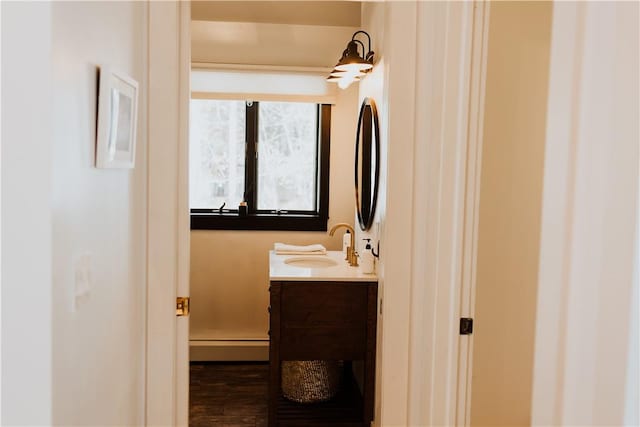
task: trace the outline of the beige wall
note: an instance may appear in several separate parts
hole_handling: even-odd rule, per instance
[[[191,15],[193,20],[235,22],[253,22],[283,24],[332,26],[358,26],[360,22],[360,3],[353,1],[308,1],[194,1],[191,5]]]
[[[330,250],[340,250],[342,246],[342,232],[331,238],[327,232],[247,231],[221,231],[193,230],[191,234],[191,291],[192,305],[190,338],[195,339],[234,339],[252,338],[267,339],[268,321],[268,252],[275,242],[298,244],[322,243]],[[331,154],[330,159],[330,197],[329,226],[339,222],[353,223],[353,155],[354,139],[357,117],[357,85],[340,92],[336,104],[332,109]]]
[[[471,414],[471,425],[526,425],[530,424],[533,360],[544,148],[550,47],[551,3],[495,2],[491,3],[482,162],[477,270],[477,284]]]
[[[633,277],[639,254],[633,249],[637,242],[639,173],[640,108],[640,5],[636,2],[554,2],[545,161],[540,264],[538,292],[532,421],[533,425],[602,426],[640,425],[638,418],[638,353],[631,361],[630,345],[637,340],[637,277]],[[635,416],[625,412],[625,404],[630,404]],[[627,381],[636,388],[635,392],[624,386]],[[635,325],[635,340],[629,338]]]
[[[55,425],[144,425],[144,361],[146,265],[146,63],[146,4],[141,2],[57,2],[52,5],[53,116],[52,155],[53,285],[53,420]],[[136,166],[131,170],[100,170],[93,167],[95,142],[97,71],[98,64],[106,64],[135,78],[140,84],[140,100]],[[75,272],[74,261],[81,254],[91,255],[90,279],[92,291],[82,304],[74,307]]]
[[[193,230],[191,234],[191,259],[190,280],[192,304],[190,335],[191,340],[259,339],[266,345],[268,325],[268,252],[275,242],[298,244],[322,243],[330,250],[342,249],[341,232],[330,238],[326,232],[244,231],[221,231]],[[333,66],[356,28],[343,26],[344,22],[308,22],[296,15],[290,13],[295,4],[280,5],[282,10],[288,10],[288,18],[258,19],[228,5],[214,13],[195,6],[192,18],[209,19],[220,16],[230,22],[192,21],[192,62],[227,63],[283,67],[314,66]],[[352,85],[349,89],[338,91],[336,103],[332,108],[332,125],[331,133],[329,227],[338,222],[354,222],[354,201],[353,180],[354,142],[358,110],[358,85]],[[292,25],[299,17],[304,25]],[[224,35],[235,34],[231,40]],[[243,18],[255,22],[240,22]],[[258,33],[271,36],[257,37]],[[283,42],[289,48],[283,49]],[[241,28],[249,30],[237,32]],[[283,56],[283,51],[291,53]]]
[[[240,64],[245,65],[308,67],[333,67],[354,32],[358,30],[360,22],[360,2],[310,1],[255,1],[251,2],[205,1],[192,2],[192,22],[191,26],[192,48],[192,63]]]
[[[327,26],[245,22],[228,22],[192,21],[191,29],[192,45],[192,62],[197,63],[214,63],[271,66],[314,67],[330,68],[335,65],[357,27],[345,26]]]

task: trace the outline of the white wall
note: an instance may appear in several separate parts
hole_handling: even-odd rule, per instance
[[[638,79],[640,63],[639,4],[623,2],[553,2],[553,16],[542,213],[532,412],[531,424],[546,425],[620,425],[624,424],[628,375],[631,364],[639,361],[628,361],[630,340],[634,278],[638,196],[640,88]]]
[[[372,49],[375,53],[374,68],[359,84],[359,95],[358,110],[365,96],[373,99],[377,106],[380,123],[380,170],[378,196],[376,211],[374,219],[374,226],[366,232],[360,231],[357,215],[354,220],[359,246],[361,248],[362,238],[373,238],[372,242],[377,243],[375,233],[380,233],[379,228],[383,228],[386,214],[387,172],[386,162],[389,142],[388,135],[388,124],[387,103],[384,97],[386,71],[385,52],[383,48],[385,25],[385,8],[382,2],[367,2],[362,5],[362,29],[371,36]],[[376,375],[375,404],[375,419],[380,421],[381,415],[382,391],[381,387],[382,381],[382,349],[383,327],[382,320],[379,316],[377,328]],[[385,281],[384,276],[384,256],[376,261],[376,270],[379,279],[378,286],[378,300],[382,299]]]
[[[372,238],[373,244],[377,233],[376,223],[380,223],[385,217],[387,194],[387,170],[386,165],[389,142],[387,132],[388,123],[387,104],[385,97],[385,76],[388,74],[386,70],[385,52],[383,47],[385,22],[385,10],[383,3],[377,2],[369,2],[362,5],[362,29],[371,36],[371,48],[375,54],[374,60],[375,66],[370,73],[359,82],[358,113],[364,98],[371,98],[376,104],[378,110],[380,130],[380,168],[378,197],[376,210],[372,227],[366,231],[360,230],[356,217],[356,222],[359,242],[358,247],[363,249],[362,238]]]
[[[52,4],[53,116],[51,203],[53,218],[53,320],[53,422],[60,425],[144,425],[144,347],[145,329],[146,255],[146,53],[147,5],[142,2],[57,2]],[[140,83],[138,135],[135,170],[100,170],[93,167],[95,142],[97,71],[98,64],[107,64],[133,77]],[[91,256],[91,295],[78,306],[74,306],[75,259],[84,253]]]
[[[51,252],[51,212],[49,206],[51,195],[51,135],[52,131],[51,64],[51,3],[1,2],[2,52],[2,164],[2,202],[2,296],[2,380],[1,425],[52,425],[51,350],[52,333],[51,324]]]
[[[478,235],[472,381],[471,388],[471,426],[526,425],[530,420],[540,226],[551,27],[552,4],[548,2],[497,2],[491,4],[488,49]]]

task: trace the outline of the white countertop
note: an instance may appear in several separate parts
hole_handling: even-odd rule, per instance
[[[327,255],[276,255],[272,249],[269,253],[270,277],[270,281],[334,281],[377,282],[377,274],[366,274],[362,272],[360,267],[351,267],[345,259],[344,254],[340,251],[327,251]],[[302,257],[313,259],[327,257],[337,261],[338,265],[321,268],[304,268],[290,265],[285,263],[285,260],[291,258],[304,258]]]

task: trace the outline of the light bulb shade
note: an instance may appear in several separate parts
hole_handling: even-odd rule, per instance
[[[374,53],[371,49],[371,41],[369,35],[365,32],[361,30],[355,33],[343,52],[341,57],[327,79],[330,82],[337,82],[342,89],[346,88],[353,82],[358,80],[373,68],[374,57]],[[368,52],[365,47],[364,43],[355,37],[361,34],[365,35],[368,40]],[[362,50],[362,56],[360,53]]]
[[[371,69],[374,66],[358,53],[358,43],[352,40],[348,43],[347,48],[344,52],[340,60],[334,70],[349,72],[355,74]],[[368,54],[367,54],[367,56],[373,56]]]
[[[343,75],[335,76],[330,76],[326,78],[326,81],[336,83],[348,81],[352,82],[355,81],[359,81],[361,77],[357,76],[349,75],[345,73],[341,74]]]
[[[332,72],[331,71],[330,76],[340,77],[349,75],[350,76],[355,76],[359,77],[364,75],[366,74],[358,70],[352,71],[345,71],[337,70],[335,67]]]
[[[372,64],[364,62],[356,62],[352,63],[346,63],[340,64],[335,67],[338,72],[343,72],[356,75],[364,75],[365,72],[373,68]]]

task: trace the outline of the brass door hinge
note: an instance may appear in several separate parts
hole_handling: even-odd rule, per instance
[[[190,298],[188,297],[177,297],[176,302],[176,316],[180,317],[183,316],[187,316],[189,315],[190,307]]]

